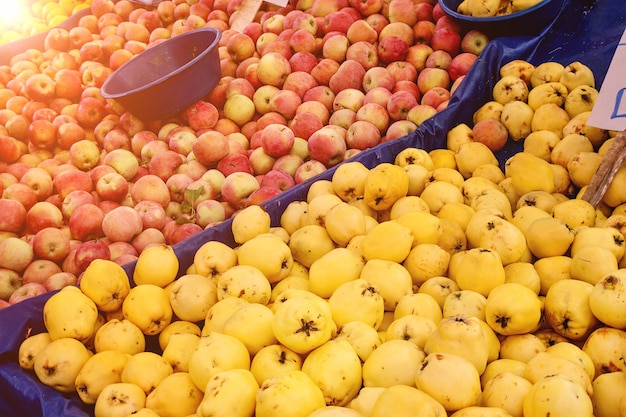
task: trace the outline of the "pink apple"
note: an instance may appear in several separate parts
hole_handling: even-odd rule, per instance
[[[275,186],[271,185],[261,185],[260,188],[251,193],[246,202],[247,206],[254,205],[260,205],[277,196],[281,194],[282,190]]]
[[[356,111],[346,108],[342,108],[335,111],[331,116],[329,120],[329,125],[334,126],[339,126],[347,130],[357,119]]]
[[[83,241],[87,240],[101,238],[104,234],[102,228],[102,223],[104,219],[105,215],[104,211],[97,205],[90,203],[86,203],[76,208],[72,213],[68,221],[69,228],[72,238]]]
[[[170,201],[182,202],[184,198],[184,192],[187,188],[195,179],[184,173],[176,173],[166,180],[166,185],[168,188],[170,196]]]
[[[357,120],[347,129],[346,138],[345,140],[348,147],[352,149],[364,150],[378,145],[381,141],[381,131],[371,122],[364,120]]]
[[[39,201],[45,200],[47,198],[53,193],[54,189],[52,176],[45,169],[38,167],[32,167],[27,170],[19,180],[20,183],[28,185],[35,193]]]
[[[365,17],[366,22],[379,34],[383,31],[381,30],[390,23],[387,17],[382,13],[374,13]]]
[[[404,119],[395,121],[391,124],[387,130],[385,137],[383,138],[383,142],[390,141],[399,138],[403,137],[411,133],[417,129],[417,125],[409,120]]]
[[[418,21],[418,17],[416,14],[415,6],[412,0],[395,0],[388,3],[387,15],[389,19],[390,23],[399,22],[403,22],[409,26],[413,26]]]
[[[369,16],[378,13],[382,10],[383,6],[383,0],[349,0],[349,4],[359,12],[363,16]]]
[[[282,88],[284,90],[291,90],[297,93],[301,100],[306,92],[318,85],[317,81],[310,73],[302,71],[292,71],[286,78]]]
[[[271,169],[283,171],[293,177],[295,176],[295,173],[298,167],[304,163],[304,161],[299,155],[293,154],[289,154],[276,159]]]
[[[52,203],[45,201],[36,202],[27,213],[25,221],[27,230],[31,233],[35,233],[46,227],[60,227],[63,222],[63,215],[60,209]]]
[[[391,35],[379,40],[377,49],[379,58],[382,63],[388,64],[394,61],[407,61],[409,46],[404,40],[397,36]]]
[[[432,22],[434,20],[433,15],[433,11],[434,7],[432,3],[436,2],[430,2],[424,1],[426,2],[419,2],[415,4],[414,11],[416,15],[417,19],[416,24],[422,21],[428,21]]]
[[[96,194],[103,200],[109,200],[119,202],[123,201],[127,197],[129,190],[129,183],[124,177],[116,172],[112,172],[104,175],[96,182]]]
[[[169,237],[167,244],[173,245],[181,242],[201,232],[204,229],[195,223],[184,223],[177,226],[168,237]]]
[[[137,204],[142,201],[151,201],[155,202],[164,208],[169,204],[170,198],[169,190],[165,182],[158,176],[151,174],[147,174],[135,181],[130,191],[131,196],[134,202]]]
[[[366,70],[379,66],[380,62],[378,55],[376,43],[373,43],[365,41],[357,41],[357,42],[350,44],[346,52],[346,59],[357,61]]]
[[[93,184],[89,173],[75,169],[61,172],[54,177],[53,182],[55,190],[60,196],[64,198],[71,192],[75,190],[83,190],[89,192],[93,191]]]
[[[395,82],[396,83],[400,81],[408,81],[415,82],[417,79],[417,69],[410,63],[406,61],[395,61],[389,64],[388,64],[386,68],[393,77]]]
[[[184,161],[184,157],[176,152],[168,149],[164,149],[154,154],[147,165],[149,173],[158,177],[165,182],[171,175],[175,174]],[[145,149],[152,143],[146,145]]]
[[[234,172],[241,172],[252,173],[253,171],[249,160],[246,155],[235,153],[237,154],[229,154],[225,156],[219,161],[217,165],[217,169],[223,173],[225,177]]]
[[[260,185],[255,177],[251,174],[247,172],[233,172],[225,177],[221,190],[223,199],[235,209],[239,209],[246,206],[246,200],[252,192],[260,188]]]
[[[61,210],[64,216],[65,220],[69,219],[76,208],[84,204],[96,204],[96,197],[90,192],[83,190],[74,190],[67,195],[63,198],[62,203]]]
[[[316,114],[307,111],[297,112],[297,113],[289,123],[289,127],[293,132],[295,136],[305,139],[309,138],[311,134],[320,129],[324,124],[320,118]]]
[[[272,186],[284,191],[294,186],[295,182],[294,178],[288,173],[280,170],[272,169],[264,175],[260,182],[261,188],[265,186]]]
[[[50,260],[42,259],[35,259],[24,271],[22,275],[22,281],[25,285],[27,283],[34,282],[44,284],[47,278],[55,273],[62,272],[61,267],[57,263]]]
[[[125,242],[120,241],[116,242],[111,242],[108,244],[111,256],[111,261],[121,255],[130,255],[137,256],[138,252],[135,249],[130,242]]]
[[[440,11],[436,11],[434,7],[433,11],[433,15],[435,22],[436,26],[436,30],[443,29],[450,30],[461,34],[461,26],[460,21],[449,15],[444,12],[439,16]],[[435,16],[436,13],[438,16]]]
[[[342,109],[349,109],[355,112],[364,104],[365,97],[365,93],[361,89],[355,88],[346,88],[339,91],[335,96],[333,103],[333,112]]]
[[[200,162],[194,159],[189,159],[179,166],[176,173],[172,175],[181,174],[185,174],[194,179],[198,179],[207,172],[208,168]],[[233,140],[229,140],[229,145],[236,141]]]
[[[312,69],[318,64],[318,59],[313,53],[309,52],[302,51],[294,53],[290,58],[289,62],[292,72],[301,71],[311,74]]]
[[[450,86],[450,77],[447,71],[443,69],[439,68],[426,68],[419,73],[417,82],[421,95],[432,88],[436,87],[440,87],[448,89]]]
[[[29,283],[22,285],[19,289],[15,290],[9,299],[9,304],[13,305],[24,300],[43,294],[47,292],[46,288],[40,283]]]
[[[434,116],[437,112],[437,110],[431,106],[423,104],[418,104],[409,110],[407,116],[407,120],[412,122],[419,127],[424,121]]]
[[[193,143],[196,141],[196,135],[195,131],[188,126],[180,126],[172,129],[168,132],[167,136],[167,140],[168,148],[173,151],[185,156],[191,152]]]
[[[336,72],[330,79],[328,84],[332,91],[336,94],[345,89],[361,89],[362,87],[364,77],[366,72],[364,67],[358,62],[354,60],[346,60],[340,64],[340,66]]]
[[[409,93],[415,97],[415,99],[419,101],[421,97],[421,94],[418,85],[414,82],[406,80],[400,80],[402,81],[397,81],[392,92],[393,93],[401,91],[404,91]]]
[[[141,149],[140,158],[142,165],[149,165],[149,163],[154,156],[160,152],[165,150],[169,150],[166,140],[155,140],[145,143]]]
[[[436,28],[431,41],[431,45],[434,50],[443,50],[447,52],[452,56],[456,56],[460,52],[461,46],[461,37],[458,31],[446,28]]]
[[[311,73],[320,85],[328,85],[332,76],[336,73],[339,68],[340,63],[332,59],[328,58],[322,58],[318,63],[311,71]]]
[[[371,103],[375,103],[386,107],[389,99],[393,93],[385,87],[374,87],[365,94],[364,100],[363,104]]]
[[[20,273],[34,260],[34,252],[31,244],[24,239],[13,236],[8,236],[0,240],[0,268],[6,268]]]
[[[446,51],[442,50],[434,50],[427,59],[426,64],[426,68],[435,68],[448,69],[450,65],[452,60],[452,56]]]
[[[117,149],[122,149],[131,150],[131,139],[128,133],[124,130],[120,128],[115,128],[106,133],[103,139],[101,147],[107,152]],[[90,163],[89,159],[94,159],[92,158],[87,159],[86,163]]]
[[[167,215],[166,217],[165,207],[157,202],[150,200],[141,200],[135,205],[134,209],[140,214],[144,230],[147,228],[155,228],[160,229],[165,226]]]
[[[393,90],[395,83],[395,79],[391,73],[387,68],[378,66],[380,67],[373,67],[367,70],[364,75],[362,84],[363,88],[366,93],[370,90],[376,87],[383,87],[390,91]]]
[[[332,110],[332,105],[335,98],[335,93],[326,85],[319,85],[306,92],[303,98],[303,103],[310,101],[315,101],[324,104],[328,111]]]
[[[416,69],[418,73],[422,71],[426,66],[426,61],[428,57],[433,51],[432,47],[428,44],[424,43],[418,43],[409,47],[407,52],[406,61],[413,65]]]
[[[474,29],[475,30],[470,30],[462,37],[461,44],[461,48],[462,52],[466,52],[471,53],[478,56],[489,42],[489,37],[484,33],[478,30]]]
[[[70,248],[70,234],[69,229],[50,227],[41,229],[41,230],[35,234],[32,243],[35,256],[41,259],[46,259],[55,262],[61,262],[68,255]]]
[[[472,132],[474,141],[482,143],[494,152],[502,149],[508,140],[508,131],[499,120],[488,118],[489,119],[484,119],[473,125]]]
[[[134,154],[139,158],[141,157],[141,151],[144,145],[147,143],[158,139],[157,134],[151,131],[147,130],[141,130],[131,137],[131,149]]]
[[[194,208],[202,201],[209,199],[213,199],[217,198],[218,192],[213,186],[213,185],[209,180],[204,178],[199,178],[201,179],[196,180],[189,185],[185,193],[183,202],[187,204],[190,207]]]
[[[105,236],[112,242],[120,241],[129,242],[144,229],[141,216],[134,208],[126,206],[119,206],[106,213],[102,221],[102,230]]]
[[[7,268],[0,268],[0,300],[7,301],[13,293],[17,289],[22,286],[22,278],[18,272]]]
[[[451,80],[454,81],[460,77],[466,75],[469,71],[479,56],[469,52],[462,52],[455,56],[451,61],[448,70]]]
[[[210,166],[218,162],[218,161],[229,153],[228,138],[223,134],[216,131],[208,131],[199,135],[193,146],[193,151],[196,159],[205,165]]]
[[[337,129],[327,126],[312,134],[308,141],[308,148],[311,158],[323,163],[327,167],[333,166],[341,162],[347,149],[345,140],[346,130],[341,128]]]
[[[196,207],[196,220],[197,224],[204,228],[211,224],[218,223],[226,220],[226,212],[223,204],[218,201],[214,199],[210,199],[200,202]]]
[[[322,45],[322,54],[323,58],[332,60],[341,64],[346,58],[347,51],[350,45],[350,43],[346,35],[341,33],[336,33],[329,36],[326,36]]]
[[[166,243],[166,239],[163,233],[160,229],[154,228],[146,228],[135,237],[131,243],[137,252],[137,253],[141,253],[147,248],[154,245],[160,245]]]
[[[63,271],[51,275],[47,278],[43,284],[47,291],[52,291],[59,290],[67,286],[76,285],[77,283],[77,276],[70,272]]]
[[[288,154],[293,146],[295,138],[294,132],[289,127],[278,124],[270,124],[261,131],[261,145],[267,154],[275,158]]]
[[[450,91],[446,88],[437,86],[432,88],[424,93],[421,99],[420,103],[423,104],[428,105],[435,108],[439,107],[441,103],[448,101],[450,97]]]
[[[217,108],[212,103],[203,100],[199,100],[184,111],[185,116],[188,121],[190,128],[195,131],[203,129],[210,129],[214,127],[217,122],[219,116]]]
[[[394,121],[406,119],[407,114],[411,108],[418,104],[417,100],[411,93],[404,91],[397,91],[392,94],[387,103],[387,110],[390,117]]]
[[[300,184],[326,171],[327,169],[326,165],[319,161],[315,160],[307,160],[298,168],[294,176],[295,184]]]
[[[379,131],[383,136],[390,122],[390,117],[385,107],[376,103],[367,103],[362,106],[356,113],[357,120],[363,121],[367,121],[373,124]]]
[[[284,118],[288,120],[293,118],[299,105],[303,102],[298,92],[290,89],[283,89],[276,92],[270,99],[270,107],[271,111],[281,114]]]
[[[429,20],[420,20],[413,26],[414,40],[414,44],[425,44],[430,45],[435,29],[435,23]]]
[[[27,211],[38,201],[37,196],[34,190],[27,185],[18,182],[10,185],[6,187],[3,193],[3,199],[13,200],[20,203]]]

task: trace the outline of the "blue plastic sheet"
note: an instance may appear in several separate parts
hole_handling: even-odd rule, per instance
[[[550,61],[560,62],[565,65],[575,61],[581,61],[592,69],[596,76],[597,86],[601,85],[614,51],[626,25],[626,10],[623,0],[566,0],[559,16],[552,25],[536,37],[515,37],[497,38],[490,43],[472,68],[465,81],[453,97],[448,108],[422,124],[418,130],[407,136],[360,153],[355,158],[370,168],[382,162],[392,162],[398,152],[407,147],[419,147],[428,151],[445,146],[447,132],[460,123],[470,123],[474,111],[491,98],[491,90],[498,78],[499,67],[512,59],[524,59],[535,64]],[[17,363],[17,355],[19,346],[29,332],[33,334],[45,331],[42,319],[43,306],[52,293],[48,293],[22,302],[0,312],[0,416],[86,417],[93,414],[93,407],[82,404],[77,395],[64,395],[39,383],[33,373],[21,369]],[[208,241],[216,240],[234,246],[231,229],[231,221],[227,221],[173,246],[179,258],[181,275],[192,263],[195,250]],[[265,204],[274,225],[278,225],[283,210],[292,201],[305,199],[312,179],[299,186],[291,189]],[[502,163],[511,155],[521,150],[522,142],[512,142],[496,155]],[[335,169],[330,169],[321,175],[321,179],[330,179]],[[131,277],[134,266],[132,262],[124,267]],[[148,346],[157,346],[153,341],[148,340]]]

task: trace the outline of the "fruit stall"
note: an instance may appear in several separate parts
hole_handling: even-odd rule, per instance
[[[626,417],[626,172],[620,147],[626,109],[619,99],[625,83],[611,64],[626,41],[626,11],[621,0],[545,0],[517,14],[509,2],[500,2],[459,0],[309,0],[255,3],[249,23],[236,20],[252,2],[231,0],[142,2],[95,0],[87,2],[31,2],[30,27],[5,26],[0,33],[0,303],[0,416],[80,416],[381,417],[385,416]],[[609,86],[617,91],[610,127],[586,123]],[[607,160],[618,161],[607,183],[596,182]],[[186,72],[168,67],[167,58],[183,60]]]

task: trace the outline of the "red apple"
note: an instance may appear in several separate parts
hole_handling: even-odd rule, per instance
[[[451,80],[454,81],[460,77],[466,75],[477,59],[478,57],[474,53],[466,52],[462,52],[455,56],[451,61],[448,70]]]
[[[364,120],[357,120],[347,129],[346,138],[345,140],[348,147],[352,149],[357,149],[361,150],[368,149],[381,143],[381,131],[371,122]]]
[[[137,204],[142,201],[151,201],[155,202],[164,208],[169,204],[170,200],[169,190],[165,182],[158,176],[151,174],[147,174],[135,181],[130,191],[133,201]]]
[[[104,236],[102,225],[105,216],[105,212],[98,206],[94,204],[88,203],[80,206],[75,209],[68,221],[69,230],[73,239],[83,241],[100,238]]]
[[[192,148],[195,158],[206,166],[210,166],[217,163],[221,159],[228,154],[229,150],[228,141],[227,137],[222,133],[215,131],[208,131],[199,135]]]
[[[140,215],[142,220],[143,229],[152,228],[162,229],[166,222],[166,218],[165,207],[154,201],[144,200],[137,203],[134,208]]]
[[[112,242],[119,241],[129,242],[144,229],[141,216],[134,208],[125,206],[119,206],[106,213],[102,222],[102,229],[105,236]]]
[[[345,129],[336,129],[328,126],[319,130],[310,136],[308,143],[308,150],[311,158],[323,163],[327,168],[335,165],[341,161],[346,151],[345,133],[346,133]]]
[[[51,275],[47,278],[43,284],[47,291],[52,291],[59,290],[67,286],[76,285],[77,281],[77,276],[70,272],[63,271]]]
[[[96,199],[93,194],[87,191],[83,190],[73,190],[68,195],[63,198],[61,206],[61,210],[66,221],[69,219],[75,210],[77,208],[81,205],[86,204],[95,204],[97,203]]]
[[[250,173],[238,171],[239,172],[234,172],[225,177],[221,190],[223,199],[235,209],[245,208],[247,199],[252,192],[260,188],[260,185],[256,178]]]
[[[405,120],[408,113],[411,108],[418,104],[418,102],[414,95],[408,92],[404,91],[398,91],[391,94],[387,103],[387,110],[389,115],[391,119],[395,121],[400,120]]]
[[[0,201],[0,212],[4,214],[0,218],[0,232],[10,232],[17,233],[21,231],[25,225],[27,213],[26,209],[20,201],[3,198]]]
[[[129,185],[127,180],[121,175],[116,172],[111,172],[104,175],[97,180],[95,190],[99,197],[103,200],[108,200],[117,202],[121,202],[127,197],[129,190]]]
[[[35,256],[41,259],[46,259],[55,262],[62,262],[63,260],[68,254],[70,250],[70,233],[68,229],[52,227],[48,227],[41,230],[35,234],[32,243]]]
[[[223,157],[217,164],[217,169],[223,173],[226,177],[233,173],[238,172],[243,172],[252,174],[254,172],[252,168],[251,164],[247,156],[242,154],[237,153],[231,154],[229,154]]]
[[[60,227],[63,223],[63,215],[60,209],[52,203],[45,201],[41,201],[34,204],[27,213],[25,221],[26,227],[29,233],[33,233],[33,234],[46,227]]]
[[[88,267],[91,262],[97,259],[110,260],[111,258],[111,253],[108,245],[104,240],[97,239],[86,241],[80,244],[76,251],[74,261],[78,270],[82,272]]]
[[[431,40],[431,45],[434,50],[443,50],[447,52],[452,56],[456,56],[460,52],[461,46],[461,36],[458,31],[446,28],[436,28]]]
[[[42,284],[36,283],[29,283],[23,285],[13,292],[13,293],[9,299],[9,304],[13,305],[24,300],[38,296],[47,292],[46,288]]]
[[[156,152],[149,161],[147,165],[149,174],[158,176],[161,180],[166,181],[171,175],[175,174],[184,161],[183,156],[174,151],[168,149],[164,149]],[[144,149],[145,149],[153,143],[148,143]]]
[[[298,168],[294,176],[295,184],[300,184],[326,171],[327,168],[326,165],[319,161],[315,160],[307,160]]]
[[[473,125],[472,132],[474,141],[482,143],[494,152],[502,149],[508,140],[508,131],[499,120],[488,118],[489,119],[484,119]]]
[[[50,260],[42,259],[36,259],[23,271],[22,279],[24,284],[32,282],[40,283],[41,284],[45,284],[45,281],[52,275],[56,273],[62,272],[61,267],[56,263]]]

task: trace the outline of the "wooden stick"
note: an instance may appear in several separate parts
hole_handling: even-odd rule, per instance
[[[620,131],[613,140],[607,152],[582,197],[582,199],[587,201],[595,207],[600,203],[618,170],[626,160],[626,131]]]

